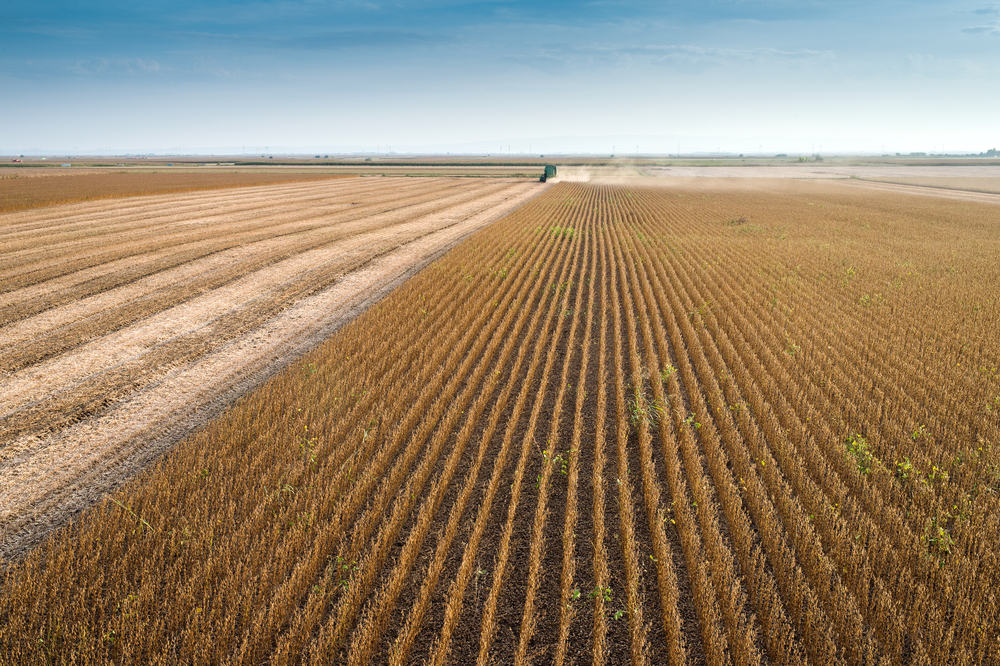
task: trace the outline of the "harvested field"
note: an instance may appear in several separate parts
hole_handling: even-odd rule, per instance
[[[412,165],[388,164],[380,165],[377,161],[370,163],[359,162],[355,164],[291,165],[283,168],[307,171],[319,171],[323,173],[366,176],[451,177],[522,178],[538,178],[544,170],[544,160],[538,165],[518,165],[506,166],[470,164],[466,165],[443,165],[421,164]]]
[[[509,181],[340,179],[316,182],[82,204],[11,214],[0,218],[0,334],[4,341],[0,356],[0,556],[7,559],[42,539],[46,533],[135,474],[169,446],[230,403],[234,398],[316,344],[419,267],[464,236],[540,191],[538,183]]]
[[[898,164],[849,164],[832,162],[783,163],[779,161],[742,166],[732,165],[714,165],[709,161],[704,161],[697,165],[642,166],[641,171],[647,175],[689,178],[697,177],[720,178],[838,179],[850,178],[900,180],[923,179],[944,179],[975,180],[1000,178],[1000,167],[994,163],[954,165],[929,163],[921,166]]]
[[[678,187],[561,183],[465,241],[204,429],[177,446],[158,466],[8,570],[0,595],[0,658],[15,663],[291,663],[972,664],[1000,662],[1000,370],[1000,272],[996,206],[862,189],[843,183],[788,183]]]
[[[339,177],[331,174],[315,173],[245,172],[218,171],[206,172],[144,172],[122,170],[99,173],[94,169],[88,169],[82,174],[63,169],[25,169],[8,169],[0,175],[0,213],[4,213],[35,208],[82,201],[120,198],[156,194],[187,192],[290,182],[300,182]]]
[[[905,178],[876,178],[879,182],[883,182],[923,187],[1000,194],[1000,177],[961,177],[957,178],[941,177],[909,177]]]

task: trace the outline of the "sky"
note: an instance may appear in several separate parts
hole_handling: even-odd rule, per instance
[[[980,152],[1000,144],[1000,2],[712,0],[491,1],[441,0],[398,1],[278,0],[197,2],[189,0],[2,0],[0,12],[0,154],[348,152],[674,153],[717,151],[772,154],[779,152]]]

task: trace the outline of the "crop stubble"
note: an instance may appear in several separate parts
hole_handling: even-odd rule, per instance
[[[0,174],[0,213],[10,212],[87,200],[114,199],[145,195],[178,192],[190,192],[290,182],[299,182],[344,177],[340,175],[317,173],[246,172],[139,172],[98,170],[85,168],[83,173],[67,173],[63,170],[19,168],[4,170],[10,172]]]
[[[169,455],[154,471],[10,571],[0,597],[0,645],[10,657],[254,663],[698,663],[997,663],[1000,653],[997,558],[1000,410],[995,207],[860,190],[845,183],[687,189],[563,183],[472,237]]]
[[[115,264],[127,261],[128,270],[107,273],[99,283],[74,281],[54,286],[24,265],[35,282],[6,292],[5,344],[0,354],[0,390],[4,397],[0,425],[4,552],[10,555],[37,541],[49,528],[137,471],[137,461],[146,460],[227,402],[220,396],[237,394],[306,349],[443,248],[532,195],[528,183],[439,181],[407,182],[339,181],[328,183],[186,197],[130,202],[123,213],[113,204],[86,204],[52,213],[47,236],[21,234],[21,226],[38,226],[31,212],[8,217],[6,245],[16,257],[18,240],[41,252],[54,247],[69,257],[98,252]],[[94,225],[85,240],[65,243],[62,230],[79,228],[79,219],[110,218],[108,235]],[[34,287],[49,288],[47,303],[36,294],[22,295]],[[145,239],[159,233],[162,249],[150,250]],[[12,312],[20,304],[30,308],[19,321]],[[203,219],[192,239],[189,220]],[[155,447],[144,441],[160,429],[170,434],[154,436]],[[229,377],[235,386],[217,381],[220,373]],[[120,242],[124,225],[132,242]]]

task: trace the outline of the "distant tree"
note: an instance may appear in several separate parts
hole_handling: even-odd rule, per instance
[[[993,148],[986,151],[985,156],[990,157],[997,157],[999,154],[997,148]]]

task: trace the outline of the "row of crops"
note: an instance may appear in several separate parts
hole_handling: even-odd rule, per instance
[[[468,240],[167,457],[157,469],[83,518],[78,525],[8,570],[0,595],[0,656],[12,663],[449,663],[970,664],[1000,661],[1000,581],[997,323],[996,211],[990,207],[850,191],[835,184],[752,190],[658,188],[562,183]]]

